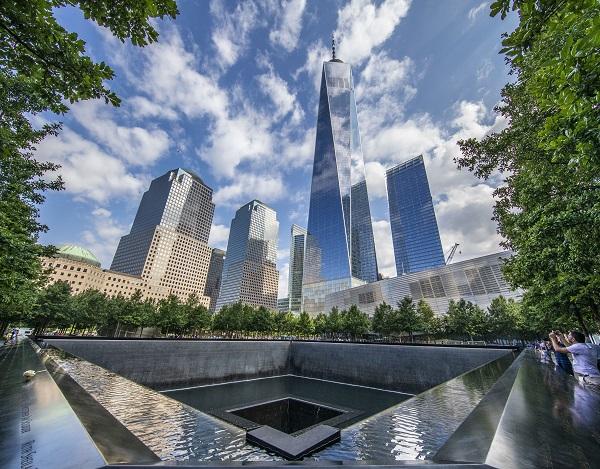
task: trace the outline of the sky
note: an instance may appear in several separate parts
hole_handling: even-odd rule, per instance
[[[86,41],[86,51],[94,60],[107,62],[115,71],[115,78],[106,84],[123,99],[120,108],[97,101],[75,103],[68,114],[60,117],[64,130],[56,137],[49,137],[38,146],[38,158],[59,163],[66,190],[50,194],[41,209],[41,221],[50,227],[39,242],[57,245],[72,243],[88,248],[109,268],[120,237],[128,233],[142,196],[151,180],[178,166],[193,170],[212,188],[216,206],[209,245],[226,249],[230,222],[239,206],[257,198],[275,209],[280,223],[278,249],[279,297],[287,296],[290,225],[307,225],[319,84],[322,62],[331,58],[331,34],[336,36],[338,57],[352,66],[379,270],[385,276],[396,276],[385,186],[385,169],[422,153],[424,157],[444,251],[446,255],[454,243],[460,243],[454,262],[500,251],[500,238],[492,219],[493,191],[502,181],[500,174],[485,182],[456,167],[454,159],[461,154],[456,141],[503,129],[505,122],[492,111],[500,98],[500,89],[511,78],[500,51],[501,34],[516,27],[514,15],[503,21],[489,17],[489,2],[453,0],[288,0],[204,1],[180,0],[177,20],[158,20],[159,41],[142,49],[115,39],[109,31],[85,20],[77,8],[60,8],[56,13],[60,23]]]

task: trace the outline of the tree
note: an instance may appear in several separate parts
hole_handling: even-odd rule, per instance
[[[483,310],[478,306],[461,298],[458,302],[450,299],[449,308],[446,317],[448,332],[454,336],[463,337],[467,337],[472,341],[474,337],[483,335],[487,332],[488,324],[487,319]]]
[[[160,327],[162,333],[167,334],[174,333],[178,335],[182,334],[184,332],[187,321],[187,317],[185,309],[176,295],[170,294],[167,298],[159,300],[158,304],[157,319],[157,326]]]
[[[72,306],[71,287],[66,281],[58,281],[48,285],[40,292],[37,303],[28,319],[28,323],[34,327],[34,335],[43,334],[47,327],[51,325],[66,329],[72,320]]]
[[[393,310],[392,306],[384,302],[383,302],[376,307],[372,321],[372,327],[373,331],[377,333],[386,335],[390,333],[390,319],[393,314]]]
[[[308,313],[303,311],[299,316],[296,325],[296,332],[302,336],[307,336],[312,335],[315,331],[315,326],[311,318]]]
[[[585,330],[585,318],[589,313],[600,326],[600,187],[598,180],[600,169],[600,96],[600,36],[598,32],[600,5],[596,0],[537,1],[533,0],[497,0],[491,6],[492,15],[501,14],[503,19],[510,9],[519,9],[519,26],[503,40],[504,52],[517,80],[502,89],[502,103],[495,109],[507,121],[507,127],[478,141],[473,139],[459,142],[462,152],[457,164],[472,171],[476,176],[485,179],[496,177],[498,170],[507,175],[503,185],[496,188],[494,215],[500,233],[505,240],[502,245],[516,254],[505,263],[504,274],[512,286],[527,290],[525,296],[549,306],[553,314],[572,314]]]
[[[517,314],[514,300],[508,300],[502,296],[500,296],[493,299],[488,309],[489,326],[489,330],[492,336],[498,338],[509,338],[517,335]]]
[[[441,333],[441,325],[440,320],[435,314],[432,308],[425,300],[420,299],[417,305],[417,321],[421,328],[422,332],[430,336],[435,336]]]
[[[355,305],[352,305],[348,310],[344,310],[341,315],[342,331],[354,337],[360,336],[369,332],[371,325],[371,323],[368,316]]]
[[[193,334],[200,330],[208,329],[211,324],[211,317],[210,313],[206,307],[200,304],[199,300],[196,294],[189,295],[187,301],[183,306],[185,318],[185,330]]]
[[[34,157],[36,146],[45,137],[56,135],[60,129],[60,123],[45,124],[36,129],[29,118],[47,111],[61,116],[69,110],[67,104],[87,99],[100,98],[115,105],[119,104],[119,98],[103,84],[114,76],[113,71],[104,63],[96,63],[86,54],[84,41],[59,25],[54,16],[56,9],[67,6],[77,6],[82,10],[85,17],[108,29],[123,42],[128,37],[134,45],[142,46],[157,40],[158,34],[150,22],[152,18],[168,16],[173,17],[178,13],[175,0],[148,0],[141,2],[39,0],[33,1],[5,0],[0,3],[0,327],[32,311],[36,292],[44,283],[39,257],[52,255],[53,247],[45,248],[37,244],[39,234],[48,228],[38,221],[38,207],[44,200],[44,191],[62,189],[62,181],[51,174],[59,168],[55,164],[36,161]]]
[[[342,319],[339,311],[337,307],[333,307],[330,312],[327,316],[327,323],[326,328],[328,333],[333,334],[338,334],[344,332],[343,328]]]
[[[411,297],[406,296],[398,303],[398,307],[394,312],[392,329],[397,333],[404,332],[409,334],[411,342],[413,342],[413,336],[414,332],[421,330],[422,326],[416,307]]]
[[[108,305],[108,300],[105,294],[97,290],[91,289],[81,292],[73,297],[74,324],[76,329],[83,329],[83,330],[102,327],[106,325],[106,320]]]
[[[274,317],[274,323],[273,327],[275,331],[281,334],[288,334],[292,333],[295,329],[296,318],[292,313],[288,312],[277,312]]]
[[[237,331],[241,331],[242,329],[243,304],[240,302],[223,306],[220,311],[213,316],[213,330],[231,333]]]
[[[319,313],[313,320],[314,324],[315,333],[320,335],[325,334],[328,332],[327,323],[327,315],[323,313]]]

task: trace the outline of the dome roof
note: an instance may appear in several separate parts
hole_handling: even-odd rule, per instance
[[[100,262],[93,253],[83,247],[67,244],[60,247],[59,248],[55,256],[69,259],[86,263],[98,267],[102,266]]]

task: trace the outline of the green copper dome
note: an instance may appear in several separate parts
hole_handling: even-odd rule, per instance
[[[55,256],[69,259],[86,263],[98,267],[102,266],[100,262],[93,253],[86,249],[82,247],[74,245],[67,244],[60,247],[57,252]]]

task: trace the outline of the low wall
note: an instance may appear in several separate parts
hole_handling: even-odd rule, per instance
[[[340,343],[292,342],[290,358],[290,369],[293,374],[381,388],[416,394],[446,381],[468,371],[513,352],[505,349],[416,346]]]
[[[393,390],[416,394],[511,352],[505,349],[388,345],[345,343],[266,341],[133,340],[72,339],[46,338],[47,343],[141,384],[158,389],[164,389],[280,375],[291,373],[297,375]]]
[[[157,389],[164,389],[286,374],[288,370],[289,342],[283,341],[198,341],[172,340],[113,340],[83,339],[44,339],[47,343],[74,355],[96,364],[138,383]]]

